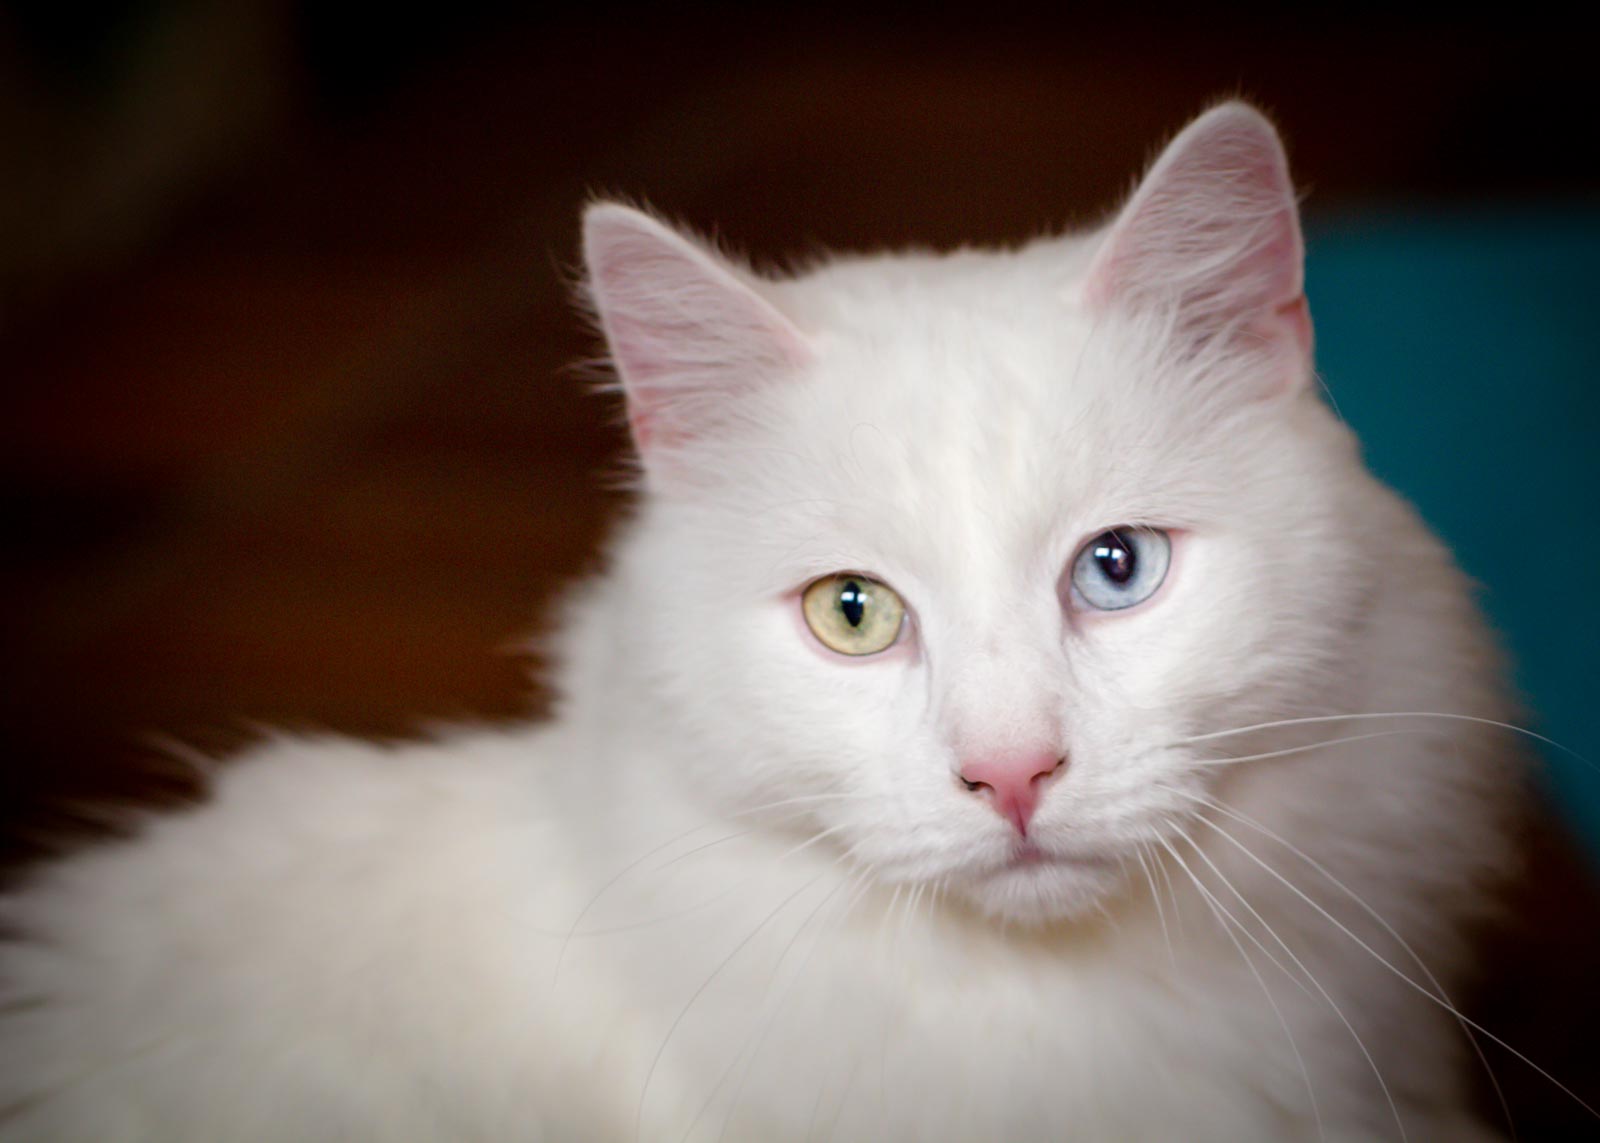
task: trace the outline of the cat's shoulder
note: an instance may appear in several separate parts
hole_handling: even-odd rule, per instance
[[[491,883],[503,866],[550,857],[551,815],[537,812],[537,771],[544,736],[538,732],[462,732],[426,742],[383,745],[332,736],[273,735],[218,767],[205,794],[189,807],[143,815],[117,839],[82,849],[25,877],[0,900],[0,920],[7,939],[0,956],[9,988],[28,974],[27,946],[45,946],[58,969],[81,958],[107,957],[106,974],[124,976],[145,966],[158,975],[157,949],[188,951],[197,963],[225,963],[230,948],[243,941],[259,949],[322,940],[324,947],[353,946],[399,928],[444,891],[446,883],[476,869],[479,880]]]
[[[214,900],[232,888],[261,887],[287,879],[310,877],[325,884],[337,880],[344,863],[381,851],[397,865],[452,837],[479,836],[515,821],[535,830],[541,817],[525,803],[549,748],[549,731],[465,730],[405,743],[370,742],[333,735],[272,734],[214,768],[202,794],[190,806],[137,815],[120,838],[84,849],[46,867],[9,896],[8,912],[19,902],[98,890],[118,899],[140,884],[147,899],[152,885],[164,886],[168,896],[191,895]]]
[[[207,797],[189,809],[148,816],[124,838],[80,851],[41,869],[0,901],[0,1136],[93,1138],[142,1106],[159,1121],[186,1124],[182,1137],[208,1137],[186,1091],[238,1084],[244,1068],[262,1077],[263,1092],[315,1090],[317,1073],[360,1067],[381,1044],[427,1044],[450,1030],[447,982],[506,977],[496,996],[514,995],[515,966],[555,941],[537,926],[567,908],[558,879],[539,882],[527,873],[562,861],[559,821],[541,806],[539,771],[551,746],[548,731],[454,733],[426,742],[387,746],[331,737],[275,736],[220,766]],[[359,1119],[366,1093],[357,1087],[304,1112],[325,1127],[347,1113]],[[390,1052],[394,1069],[426,1070],[410,1048]],[[265,1102],[257,1109],[269,1124],[277,1113]]]

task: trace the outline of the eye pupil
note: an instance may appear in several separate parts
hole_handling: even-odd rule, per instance
[[[847,656],[871,656],[887,649],[898,641],[907,615],[904,604],[892,587],[868,576],[841,573],[816,579],[802,592],[801,609],[806,623],[819,642],[829,650]]]
[[[1103,574],[1113,583],[1123,586],[1133,578],[1137,569],[1137,560],[1133,550],[1114,533],[1107,533],[1093,546],[1092,555]]]
[[[867,594],[856,581],[850,580],[844,584],[839,597],[840,610],[852,627],[859,627],[864,619],[867,601]]]
[[[1132,607],[1150,598],[1160,587],[1166,576],[1171,561],[1171,539],[1165,531],[1147,526],[1129,525],[1105,531],[1079,549],[1071,568],[1071,600],[1073,605],[1095,611],[1117,611]]]

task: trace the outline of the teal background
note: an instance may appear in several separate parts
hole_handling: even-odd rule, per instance
[[[1574,206],[1445,211],[1432,208],[1309,218],[1307,288],[1316,329],[1318,363],[1332,400],[1363,441],[1371,468],[1415,503],[1484,589],[1483,602],[1515,659],[1517,680],[1528,708],[1528,726],[1582,757],[1544,747],[1549,794],[1600,859],[1600,644],[1600,317],[1595,280],[1600,261],[1600,208]]]

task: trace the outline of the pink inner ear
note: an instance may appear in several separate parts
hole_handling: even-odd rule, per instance
[[[1251,329],[1273,341],[1288,341],[1308,354],[1311,342],[1309,318],[1302,294],[1303,250],[1294,195],[1281,145],[1273,128],[1258,112],[1241,104],[1229,104],[1204,115],[1178,136],[1153,166],[1108,235],[1085,284],[1085,298],[1091,306],[1165,304],[1178,306],[1180,323],[1200,331],[1231,327]]]
[[[641,454],[700,434],[725,402],[803,366],[810,358],[809,346],[792,324],[722,259],[638,211],[603,203],[591,209],[585,219],[585,246],[593,296],[628,402],[630,423]]]
[[[1298,350],[1302,356],[1309,359],[1312,354],[1314,337],[1307,299],[1303,293],[1293,300],[1279,305],[1275,311],[1275,317],[1290,333]]]

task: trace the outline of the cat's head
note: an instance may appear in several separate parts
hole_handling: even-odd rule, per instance
[[[824,841],[887,883],[938,883],[995,916],[1036,921],[1082,913],[1116,890],[1141,847],[1167,835],[1218,771],[1180,740],[1230,717],[1294,709],[1344,652],[1355,581],[1338,490],[1359,472],[1351,444],[1314,395],[1295,197],[1276,132],[1257,111],[1231,103],[1203,115],[1166,148],[1117,218],[1094,234],[1038,242],[1016,251],[842,258],[786,280],[763,279],[647,215],[619,205],[595,204],[584,219],[589,289],[624,390],[641,464],[644,503],[617,570],[630,586],[629,658],[687,765],[680,779],[731,809],[829,834]]]

